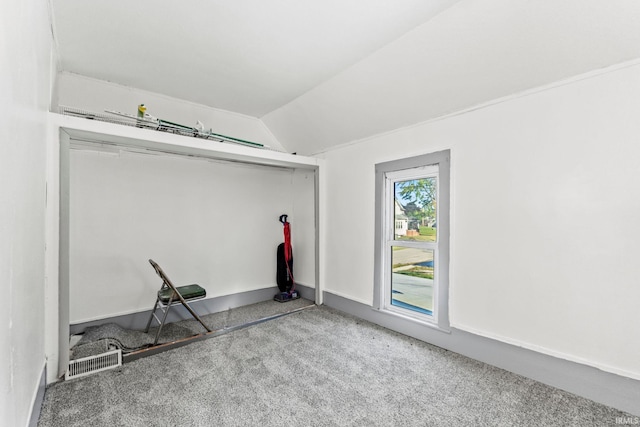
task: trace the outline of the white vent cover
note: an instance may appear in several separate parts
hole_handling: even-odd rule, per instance
[[[65,375],[65,380],[72,379],[92,374],[106,370],[118,367],[122,365],[122,354],[121,349],[114,350],[97,355],[91,356],[70,361],[68,369]]]

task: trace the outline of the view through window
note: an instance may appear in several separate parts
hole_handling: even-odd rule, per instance
[[[393,213],[394,233],[391,246],[391,272],[390,301],[391,305],[411,310],[428,315],[433,315],[433,298],[435,243],[437,239],[437,169],[432,167],[430,171],[415,171],[422,175],[428,172],[436,175],[416,179],[392,181],[393,199]]]
[[[376,231],[377,248],[376,253],[377,262],[374,306],[382,310],[434,324],[439,327],[448,328],[448,306],[449,164],[449,151],[435,153],[376,165],[376,204],[377,208]]]

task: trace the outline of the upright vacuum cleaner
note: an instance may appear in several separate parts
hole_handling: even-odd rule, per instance
[[[290,224],[287,220],[288,215],[284,214],[279,217],[279,221],[283,224],[284,230],[284,242],[278,245],[277,250],[277,267],[276,278],[278,287],[280,292],[274,296],[274,300],[280,302],[288,302],[300,298],[299,292],[295,290],[295,283],[293,275],[293,259],[290,232]]]

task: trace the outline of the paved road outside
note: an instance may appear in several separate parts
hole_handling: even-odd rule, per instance
[[[433,261],[433,250],[425,250],[413,248],[405,248],[401,249],[392,251],[392,265],[403,264],[416,264],[429,261]]]
[[[428,310],[433,311],[433,280],[409,276],[397,273],[392,273],[392,288],[393,292],[392,299],[411,305]]]
[[[397,272],[414,268],[418,264],[433,261],[433,251],[413,248],[404,248],[392,251],[392,265],[401,265],[393,269],[392,278],[392,299],[409,305],[421,308],[426,310],[433,311],[433,280],[396,273]]]

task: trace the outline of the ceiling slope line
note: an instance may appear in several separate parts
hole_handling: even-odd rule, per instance
[[[456,0],[456,1],[444,7],[439,11],[420,23],[411,28],[399,36],[392,40],[391,40],[375,49],[327,78],[319,82],[319,83],[277,107],[265,113],[257,118],[261,120],[267,116],[295,102],[306,95],[342,74],[349,71],[368,58],[376,54],[391,44],[399,41],[407,37],[418,28],[428,23],[443,13],[453,8],[453,7],[462,0]]]
[[[370,140],[426,125],[491,107],[500,104],[551,90],[615,72],[623,69],[640,66],[640,58],[636,58],[631,60],[596,69],[553,82],[507,95],[488,101],[483,102],[458,110],[427,119],[422,121],[365,137],[330,147],[308,154],[308,156],[319,156],[325,153],[366,142]]]

